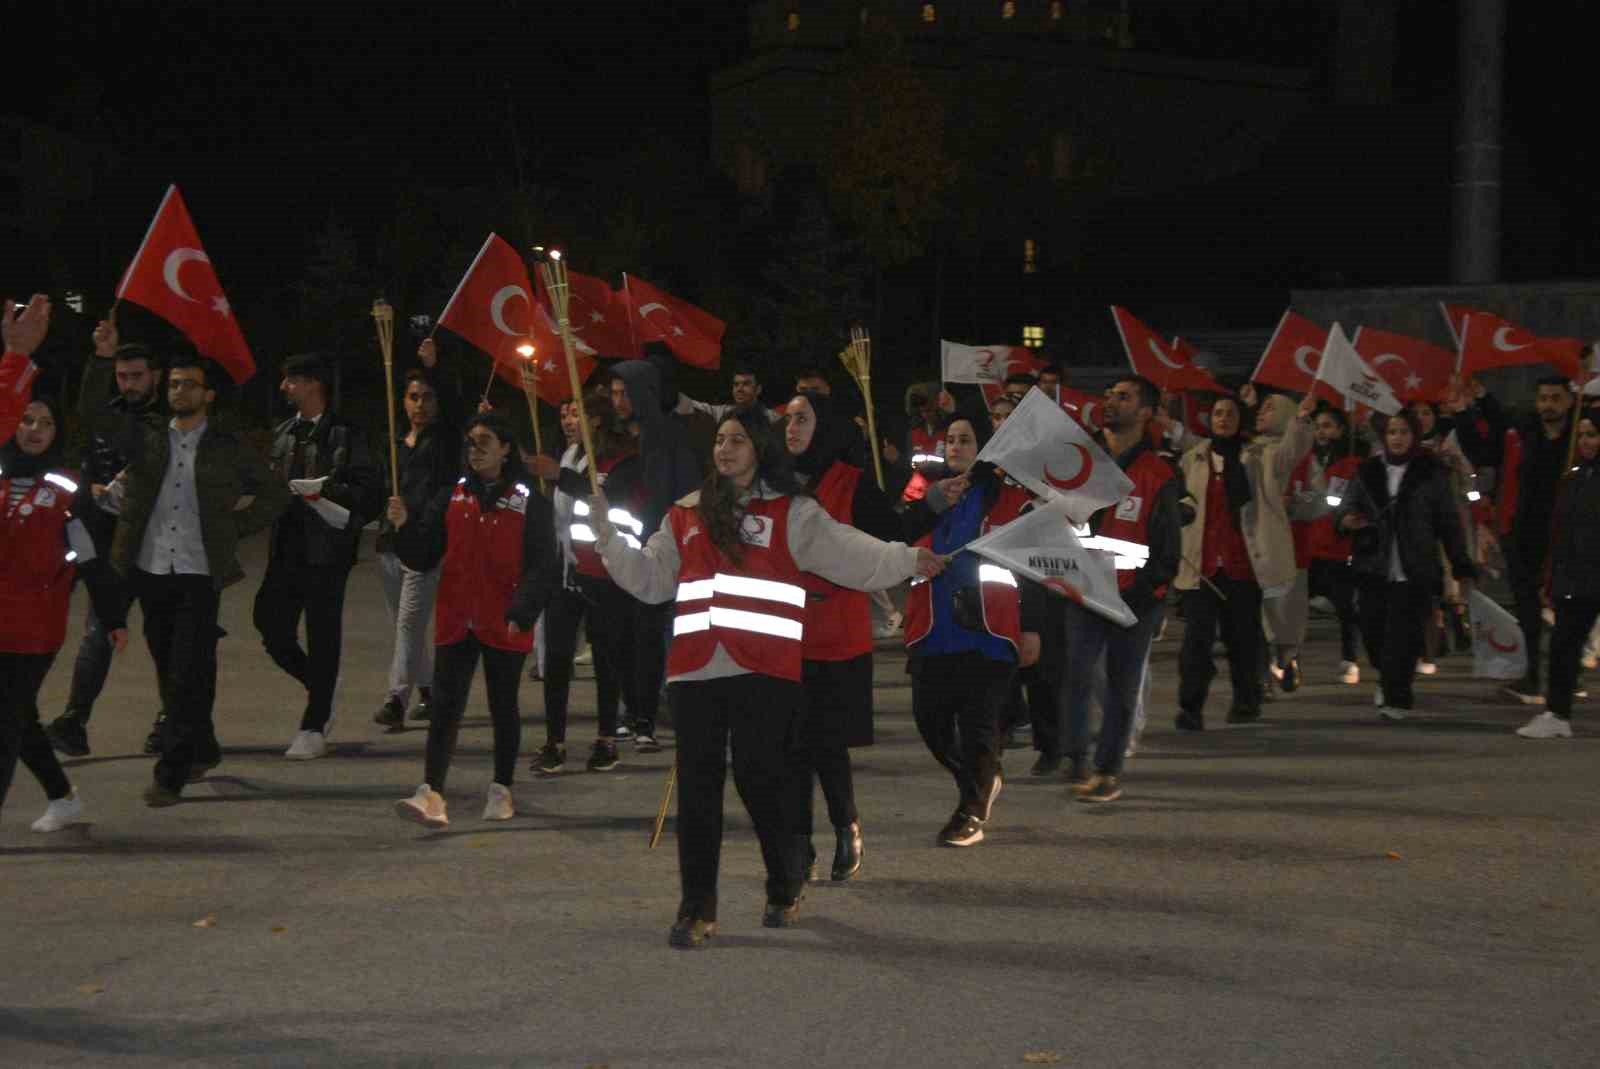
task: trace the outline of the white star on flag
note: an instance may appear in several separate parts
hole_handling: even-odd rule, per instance
[[[1405,383],[1407,390],[1414,390],[1422,386],[1424,380],[1413,372],[1406,378]]]
[[[228,316],[230,313],[230,306],[225,297],[219,295],[211,299],[212,309],[221,315]]]
[[[675,325],[672,329],[673,335],[681,337],[685,335],[685,331],[680,327]]]
[[[547,359],[543,366],[545,371],[554,371],[555,367],[553,360]]]
[[[592,323],[600,323],[605,321],[605,316],[601,313],[592,309],[589,315]]]

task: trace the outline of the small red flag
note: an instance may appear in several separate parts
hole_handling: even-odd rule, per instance
[[[133,301],[168,321],[185,335],[200,353],[220,364],[237,384],[251,379],[257,366],[176,185],[170,185],[139,249],[117,287],[115,298]]]
[[[1549,365],[1573,381],[1581,379],[1583,344],[1579,339],[1542,337],[1487,311],[1469,309],[1463,322],[1460,344],[1460,373],[1466,377],[1491,368],[1542,363]]]
[[[721,343],[726,328],[725,323],[703,310],[640,279],[624,275],[623,299],[629,311],[634,333],[639,342],[663,341],[683,363],[707,369],[720,367]]]
[[[537,396],[553,405],[571,397],[570,378],[564,366],[564,352],[559,334],[544,307],[535,303],[525,261],[512,246],[491,232],[438,319],[439,326],[445,326],[491,357],[497,374],[516,389],[522,389],[521,364],[526,358],[518,350],[525,345],[533,345],[538,373]],[[577,350],[579,381],[586,380],[596,364],[591,354]]]
[[[1386,381],[1398,399],[1405,403],[1415,400],[1439,401],[1444,399],[1454,370],[1455,358],[1449,351],[1425,341],[1396,333],[1360,327],[1351,340],[1356,350],[1372,370]]]

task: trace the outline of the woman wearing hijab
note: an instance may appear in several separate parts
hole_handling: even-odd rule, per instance
[[[796,833],[805,837],[809,857],[816,857],[812,841],[812,773],[820,784],[837,840],[830,876],[835,881],[849,880],[859,871],[864,851],[854,793],[849,748],[873,744],[873,639],[868,595],[808,573],[802,577],[808,593],[802,656],[802,680],[806,698],[800,755],[805,761],[795,770],[796,810],[803,820]],[[828,396],[805,390],[788,403],[785,442],[797,474],[830,517],[887,542],[899,537],[901,522],[890,501],[863,469],[843,459],[860,436],[853,422],[839,415]]]
[[[908,536],[939,555],[951,555],[948,571],[931,582],[913,583],[907,600],[906,619],[907,668],[913,679],[913,715],[929,752],[954,776],[959,803],[937,837],[941,845],[964,848],[981,842],[1002,784],[1000,717],[1018,667],[1035,663],[1039,652],[1037,609],[1032,603],[1025,628],[1018,581],[1009,570],[983,561],[961,548],[979,536],[1017,517],[1030,500],[1026,489],[1007,483],[993,465],[975,459],[992,434],[988,413],[978,405],[957,408],[945,429],[945,463],[955,476],[929,485],[922,501],[908,508],[903,518]],[[1030,596],[1040,588],[1026,583]]]
[[[62,410],[54,399],[33,399],[23,410],[14,435],[0,449],[0,806],[4,803],[19,758],[39,782],[49,800],[44,814],[31,825],[35,832],[54,832],[82,820],[83,803],[62,768],[38,718],[38,692],[64,640],[71,592],[77,575],[83,576],[97,614],[115,651],[126,646],[125,600],[104,561],[98,558],[87,530],[75,513],[79,487],[77,476],[59,464],[65,432]]]
[[[1362,463],[1335,517],[1336,528],[1353,536],[1352,565],[1358,580],[1361,627],[1369,658],[1381,675],[1376,701],[1381,718],[1402,721],[1413,706],[1413,678],[1422,648],[1424,628],[1443,589],[1441,545],[1466,598],[1477,572],[1469,556],[1459,510],[1445,465],[1421,446],[1422,432],[1414,412],[1405,411],[1388,419],[1383,429],[1383,450]]]
[[[879,540],[833,520],[794,479],[787,452],[763,412],[747,410],[729,415],[718,426],[713,452],[714,469],[699,490],[678,501],[642,548],[631,546],[609,519],[611,509],[604,493],[589,500],[600,556],[617,584],[644,603],[675,605],[666,675],[677,740],[679,858],[683,894],[668,944],[681,949],[701,947],[716,932],[724,783],[730,739],[735,782],[758,836],[767,873],[764,927],[785,928],[797,922],[807,859],[797,834],[800,818],[793,810],[792,750],[804,718],[803,660],[808,598],[806,572],[856,590],[886,589],[916,575],[936,575],[944,565],[933,553]]]
[[[1332,510],[1341,504],[1363,458],[1355,453],[1345,412],[1324,404],[1314,417],[1315,441],[1312,451],[1297,465],[1290,484],[1296,501],[1294,523],[1298,564],[1302,556],[1306,565],[1309,597],[1326,596],[1334,606],[1340,626],[1341,656],[1340,681],[1347,684],[1359,683],[1359,634],[1354,583],[1349,562],[1351,553],[1350,537],[1334,529]]]

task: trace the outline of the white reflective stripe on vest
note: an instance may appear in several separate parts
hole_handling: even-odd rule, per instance
[[[573,507],[574,516],[588,516],[590,513],[590,509],[587,503],[581,499],[575,499]]]
[[[572,540],[576,542],[592,543],[597,541],[596,535],[587,524],[575,523],[570,525],[569,532]]]
[[[798,641],[803,638],[803,625],[800,621],[772,615],[714,606],[706,611],[675,616],[673,630],[674,636],[708,630],[712,627],[746,631]]]
[[[980,583],[991,582],[1015,588],[1017,584],[1015,577],[1009,570],[999,566],[985,563],[980,565],[978,575]]]
[[[78,484],[70,479],[64,476],[54,472],[48,472],[43,477],[44,481],[49,482],[65,490],[70,493],[76,493],[78,489]]]
[[[802,608],[806,605],[806,590],[801,586],[777,581],[718,572],[713,578],[679,583],[676,601],[707,599],[718,593],[730,596],[778,602]]]
[[[608,511],[608,518],[613,525],[630,529],[635,536],[643,533],[643,523],[623,509],[612,506]]]
[[[919,453],[913,454],[912,461],[913,464],[941,464],[945,462],[946,458],[937,454],[928,454]]]
[[[1109,551],[1120,556],[1142,561],[1149,559],[1149,548],[1143,544],[1101,535],[1097,535],[1082,539],[1083,548]]]

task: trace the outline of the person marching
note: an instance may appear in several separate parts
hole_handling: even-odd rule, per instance
[[[521,733],[518,693],[523,665],[532,646],[534,625],[560,575],[550,502],[533,491],[517,457],[514,431],[504,416],[491,412],[475,415],[466,425],[468,473],[436,494],[423,513],[414,518],[404,496],[390,497],[386,515],[396,532],[395,548],[405,566],[421,572],[439,568],[440,578],[434,617],[435,664],[434,699],[426,747],[425,780],[412,797],[394,803],[398,815],[438,829],[448,825],[447,807],[442,794],[478,659],[482,658],[494,739],[494,775],[487,791],[483,820],[509,820],[514,814],[512,786]]]
[[[764,927],[786,927],[796,922],[805,880],[805,847],[790,778],[810,768],[791,752],[804,716],[803,661],[807,598],[804,571],[857,591],[887,588],[918,574],[936,575],[944,565],[934,554],[898,543],[886,543],[836,521],[796,483],[783,445],[761,413],[748,410],[732,415],[718,426],[713,453],[714,468],[700,490],[680,500],[642,550],[632,548],[608,519],[609,505],[603,492],[589,502],[600,555],[614,580],[642,602],[676,604],[667,670],[669,699],[677,732],[679,857],[682,897],[668,943],[681,949],[701,946],[717,931],[717,888],[723,825],[722,797],[730,737],[736,786],[755,827],[767,873]]]
[[[1359,633],[1354,579],[1350,564],[1351,544],[1349,535],[1335,530],[1332,511],[1341,504],[1363,458],[1355,453],[1345,412],[1330,406],[1321,406],[1313,419],[1315,440],[1312,451],[1302,459],[1291,477],[1291,491],[1295,497],[1294,515],[1297,561],[1303,556],[1307,572],[1309,597],[1325,596],[1333,605],[1339,622],[1341,650],[1340,681],[1346,684],[1359,683]]]
[[[0,808],[4,804],[19,759],[46,791],[47,809],[31,826],[34,832],[52,833],[82,820],[84,803],[63,770],[38,718],[38,693],[64,639],[74,577],[82,575],[110,648],[120,653],[127,641],[123,597],[76,510],[79,506],[79,477],[59,465],[66,428],[59,405],[51,398],[30,398],[24,390],[25,405],[15,429],[0,447]],[[29,358],[47,332],[49,302],[37,296],[19,316],[14,302],[6,302],[3,321],[6,359]]]
[[[1441,545],[1466,600],[1470,600],[1471,585],[1477,574],[1468,552],[1460,512],[1445,465],[1420,446],[1421,430],[1414,412],[1407,410],[1388,418],[1383,430],[1384,451],[1363,461],[1334,519],[1337,530],[1354,534],[1352,565],[1358,581],[1361,628],[1369,659],[1381,672],[1376,701],[1381,719],[1402,721],[1413,707],[1413,678],[1422,649],[1424,629],[1445,584],[1439,549]]]
[[[579,624],[586,622],[593,656],[599,730],[586,766],[591,772],[611,771],[618,763],[617,736],[619,699],[635,704],[633,638],[634,599],[611,580],[594,546],[596,536],[589,517],[587,459],[580,441],[575,441],[564,454],[555,493],[556,537],[563,550],[564,583],[552,592],[545,616],[546,663],[543,681],[547,741],[533,765],[533,772],[552,776],[564,770],[569,695]],[[623,536],[637,539],[643,523],[635,517],[645,497],[641,465],[630,436],[616,425],[615,414],[607,398],[593,395],[585,400],[599,479],[612,503],[612,522],[623,526]],[[570,419],[574,438],[578,435],[577,404],[568,401],[561,409],[564,428]]]
[[[954,477],[930,483],[922,500],[903,514],[907,536],[938,555],[954,554],[948,570],[933,580],[912,584],[906,606],[905,633],[913,686],[913,716],[929,752],[954,776],[959,803],[937,838],[942,845],[961,848],[981,842],[1001,785],[1002,736],[999,721],[1017,667],[1038,660],[1039,640],[1036,626],[1025,631],[1017,581],[1011,571],[958,551],[970,541],[1019,515],[1029,499],[1026,489],[1007,483],[991,464],[975,465],[976,457],[993,432],[986,412],[958,408],[946,426],[944,461]]]
[[[1592,408],[1582,411],[1577,428],[1577,451],[1574,463],[1560,486],[1551,524],[1552,542],[1547,583],[1549,600],[1554,609],[1555,623],[1551,638],[1546,708],[1515,732],[1525,739],[1572,738],[1571,716],[1584,642],[1600,615],[1600,564],[1597,560],[1595,547],[1600,544],[1600,411]]]
[[[802,677],[806,703],[799,754],[806,760],[793,779],[798,793],[794,804],[803,821],[797,833],[805,835],[809,858],[816,858],[811,842],[813,775],[820,784],[837,840],[830,879],[844,882],[859,873],[864,849],[859,814],[856,808],[849,747],[873,744],[873,641],[869,596],[807,573],[802,580],[808,592],[802,655]],[[831,518],[886,541],[898,536],[902,522],[889,500],[863,469],[842,460],[860,434],[852,422],[838,415],[829,397],[806,391],[790,400],[784,440],[798,474]]]
[[[1071,792],[1083,803],[1109,803],[1121,797],[1120,776],[1148,668],[1149,650],[1164,613],[1166,588],[1177,574],[1181,554],[1182,526],[1179,503],[1183,488],[1174,468],[1155,452],[1147,432],[1159,402],[1159,390],[1147,379],[1133,377],[1116,382],[1106,390],[1101,407],[1100,443],[1134,484],[1127,498],[1091,518],[1092,535],[1082,541],[1085,546],[1114,552],[1119,595],[1138,619],[1131,627],[1122,626],[1071,601],[1066,601],[1066,658],[1061,673],[1061,705],[1067,712],[1069,750],[1073,767]],[[1103,718],[1092,774],[1088,770],[1089,708],[1102,655],[1104,659]]]
[[[460,442],[454,391],[448,390],[444,376],[435,374],[438,348],[431,337],[420,342],[418,356],[421,366],[406,372],[403,400],[407,429],[396,436],[400,486],[396,492],[418,513],[443,489],[452,485],[460,470]],[[394,530],[384,521],[375,547],[382,571],[386,608],[396,636],[390,671],[388,696],[373,719],[375,723],[397,729],[404,723],[413,687],[418,691],[418,704],[411,712],[412,720],[425,721],[430,717],[433,660],[427,633],[438,585],[438,571],[420,572],[405,567],[394,550]]]

